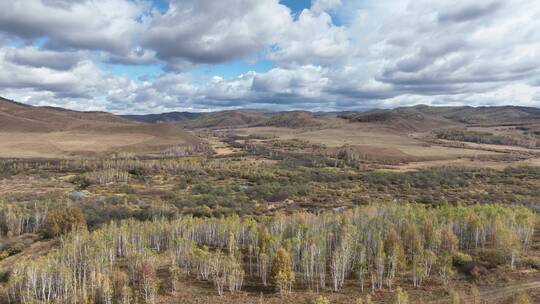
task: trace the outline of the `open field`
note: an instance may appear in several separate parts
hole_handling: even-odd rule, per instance
[[[21,133],[14,132],[10,133],[0,133],[0,157],[41,158],[59,158],[72,156],[78,154],[85,154],[89,155],[101,152],[112,151],[128,146],[140,144],[145,142],[154,138],[154,136],[143,134],[114,134],[100,133],[68,132],[40,133]]]
[[[281,140],[291,140],[296,139],[315,144],[319,144],[331,148],[336,148],[344,146],[352,146],[360,153],[364,154],[366,158],[386,158],[402,160],[406,162],[448,160],[453,160],[461,158],[476,158],[484,156],[504,156],[501,152],[487,150],[480,146],[473,145],[461,147],[447,147],[433,143],[426,143],[413,135],[405,134],[383,128],[379,126],[367,124],[340,122],[329,127],[315,130],[304,130],[269,127],[261,127],[243,128],[232,130],[237,134],[245,136],[254,135],[260,135],[270,137],[275,137]]]
[[[199,144],[198,139],[190,134],[186,136],[181,134],[170,135],[164,134],[160,135],[155,131],[149,132],[143,128],[138,127],[130,130],[121,130],[117,132],[93,131],[89,132],[81,131],[52,132],[44,133],[33,132],[29,133],[23,132],[0,132],[0,158],[60,158],[87,157],[125,152],[140,153],[158,153],[174,146],[195,146]]]
[[[180,127],[170,124],[153,125],[133,122],[107,113],[93,112],[79,112],[53,108],[30,107],[0,98],[0,158],[51,158],[88,157],[126,152],[149,153],[159,153],[172,147],[195,147],[200,145],[201,141],[195,136],[185,131]]]

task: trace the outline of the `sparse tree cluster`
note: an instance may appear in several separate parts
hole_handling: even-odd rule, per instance
[[[38,233],[44,228],[50,211],[59,208],[65,207],[65,203],[56,201],[34,201],[36,202],[16,203],[10,203],[0,202],[0,237],[4,236],[15,237],[27,233]]]
[[[529,148],[535,148],[540,147],[540,140],[534,136],[513,137],[509,136],[493,134],[489,132],[482,132],[456,128],[451,128],[432,132],[434,136],[439,139],[453,140],[487,144],[508,145],[519,146]]]
[[[128,182],[130,178],[130,174],[126,171],[118,169],[104,169],[106,170],[95,171],[85,174],[84,176],[90,183],[95,184],[99,184],[103,185],[111,183],[124,183]]]

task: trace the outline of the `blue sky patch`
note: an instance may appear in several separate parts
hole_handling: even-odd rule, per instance
[[[290,8],[293,14],[293,15],[297,16],[300,13],[305,9],[309,9],[311,6],[311,0],[281,0],[280,3]]]
[[[218,76],[228,79],[234,78],[242,74],[246,73],[250,71],[254,71],[260,73],[266,72],[273,68],[273,63],[268,60],[260,60],[255,63],[250,63],[243,61],[237,61],[229,63],[220,64],[214,65],[207,65],[195,68],[190,72],[196,76],[203,76],[207,77]]]

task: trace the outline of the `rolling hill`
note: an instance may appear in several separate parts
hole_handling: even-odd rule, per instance
[[[513,124],[518,124],[534,122],[540,120],[540,108],[516,106],[494,106],[472,107],[468,106],[462,107],[437,107],[422,105],[412,107],[412,109],[422,113],[442,117],[456,122],[468,124],[485,124],[490,125]]]
[[[474,107],[442,107],[422,105],[397,108],[388,110],[372,110],[365,112],[346,112],[338,116],[354,122],[375,123],[383,124],[398,129],[409,131],[426,131],[435,128],[453,125],[459,126],[462,125],[504,125],[536,123],[540,121],[540,108],[512,106]]]
[[[253,111],[232,110],[228,111],[225,111],[206,113],[195,119],[194,119],[181,122],[179,123],[187,128],[195,129],[204,128],[220,129],[221,128],[235,128],[255,125],[261,123],[266,118],[266,114],[262,112]]]
[[[202,143],[200,139],[174,124],[149,124],[137,122],[103,112],[82,112],[50,107],[35,107],[0,98],[0,157],[67,157],[75,155],[94,155],[99,153],[126,152],[158,152],[173,146],[196,146]]]
[[[179,122],[183,122],[189,120],[193,120],[205,115],[204,113],[184,112],[170,112],[166,113],[157,114],[135,115],[122,115],[121,117],[132,120],[137,121],[149,123],[159,123],[168,122],[172,123]]]
[[[229,110],[223,111],[205,113],[183,112],[174,112],[158,114],[138,115],[123,115],[124,118],[136,121],[151,123],[173,122],[191,129],[210,128],[214,129],[227,128],[239,128],[257,126],[266,126],[290,128],[315,127],[322,125],[322,120],[316,117],[324,118],[322,116],[335,116],[335,114],[323,113],[314,114],[306,111],[297,111],[270,113],[268,112],[244,110]]]
[[[257,111],[241,110],[226,110],[228,111],[209,112],[205,113],[199,112],[173,112],[157,114],[137,115],[123,115],[124,118],[139,122],[154,123],[162,123],[164,122],[175,123],[190,129],[213,128],[211,129],[230,128],[245,127],[257,124],[263,121],[267,117],[265,113]]]
[[[200,129],[209,128],[213,129],[228,128],[267,127],[292,128],[290,129],[321,127],[331,120],[336,117],[343,118],[351,122],[366,123],[403,133],[424,132],[440,128],[470,126],[509,125],[518,125],[536,123],[540,122],[540,108],[511,106],[475,107],[466,106],[460,107],[449,106],[445,107],[421,105],[409,107],[403,107],[392,109],[378,109],[362,112],[349,111],[345,112],[327,112],[313,113],[306,111],[275,112],[275,113],[252,110],[231,110],[206,113],[174,112],[158,114],[140,115],[125,115],[121,117],[132,120],[149,123],[159,123],[166,122],[175,123],[190,129]]]
[[[272,116],[264,121],[259,125],[264,126],[268,126],[277,127],[292,128],[294,129],[299,128],[309,128],[321,126],[323,124],[322,120],[317,119],[314,114],[310,112],[300,111],[293,111],[289,112],[284,112],[278,113]]]
[[[133,122],[104,112],[81,112],[51,107],[36,107],[23,104],[0,97],[0,131],[44,132],[77,130],[91,130],[98,127],[101,128],[109,126],[128,126],[133,125]]]
[[[423,132],[438,128],[460,124],[459,123],[436,115],[427,114],[417,110],[414,108],[397,108],[399,109],[387,110],[373,110],[365,112],[359,112],[345,113],[338,116],[352,122],[369,123],[377,124],[396,131],[409,133],[414,132]]]

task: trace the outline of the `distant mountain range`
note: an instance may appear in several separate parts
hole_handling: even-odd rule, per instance
[[[203,113],[183,112],[170,112],[166,113],[158,114],[136,115],[122,115],[120,116],[131,120],[149,123],[177,122],[181,122],[183,121],[195,119],[200,117],[204,115]]]
[[[422,105],[403,107],[392,109],[379,109],[360,112],[349,111],[339,112],[319,112],[315,113],[304,111],[275,112],[275,113],[252,110],[231,110],[205,113],[175,112],[159,114],[139,115],[125,115],[121,117],[143,122],[151,123],[170,122],[175,122],[187,128],[229,128],[255,126],[269,126],[295,128],[320,126],[325,118],[332,117],[339,117],[353,122],[390,123],[412,130],[422,130],[440,126],[457,124],[470,125],[485,125],[518,124],[536,122],[540,121],[540,108],[513,106],[474,107],[467,106],[453,107],[442,107]]]

